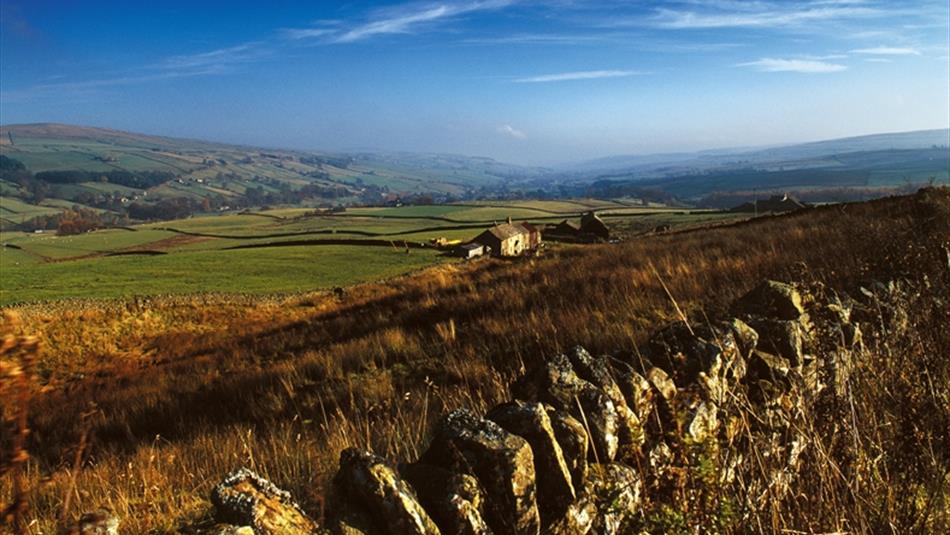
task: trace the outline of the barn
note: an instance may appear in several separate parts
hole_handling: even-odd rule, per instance
[[[541,239],[540,231],[535,227],[527,223],[512,223],[509,217],[508,222],[491,227],[476,237],[473,242],[483,245],[490,250],[491,254],[498,256],[518,256],[527,251],[534,250],[540,245]]]
[[[553,228],[552,232],[559,235],[570,236],[574,236],[580,233],[580,225],[568,220],[564,220]]]
[[[610,233],[609,229],[600,217],[599,217],[592,211],[585,214],[581,219],[581,232],[587,234],[593,235],[604,240],[608,240]]]

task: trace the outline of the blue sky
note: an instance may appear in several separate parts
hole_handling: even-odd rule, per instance
[[[1,123],[61,122],[258,145],[327,150],[376,149],[485,155],[517,163],[547,164],[601,156],[785,143],[881,132],[947,127],[950,123],[950,12],[947,1],[812,0],[807,2],[714,0],[658,2],[471,0],[431,2],[175,2],[0,0],[0,119]]]

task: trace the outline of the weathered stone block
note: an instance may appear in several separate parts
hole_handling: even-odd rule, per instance
[[[519,381],[514,387],[515,395],[521,399],[543,402],[568,412],[586,426],[593,446],[593,454],[601,461],[609,461],[615,458],[619,442],[619,417],[615,406],[608,396],[594,385],[578,376],[565,355],[556,355]]]
[[[570,472],[575,493],[583,487],[586,477],[589,439],[586,430],[581,422],[566,412],[558,410],[546,405],[546,410],[550,418],[552,427],[568,468]]]
[[[216,510],[216,518],[221,522],[252,527],[256,535],[281,534],[291,535],[300,534],[310,534],[316,530],[317,526],[292,499],[289,493],[278,488],[268,481],[247,468],[241,468],[231,473],[213,489],[211,498]]]
[[[538,492],[538,503],[540,510],[542,525],[548,525],[550,519],[560,516],[576,498],[570,470],[566,462],[549,417],[542,404],[517,401],[513,401],[496,406],[485,416],[508,431],[525,439],[531,447],[533,453]]]
[[[418,495],[419,499],[444,534],[475,535],[486,535],[492,533],[484,519],[483,509],[485,499],[483,490],[474,475],[454,473],[436,466],[415,463],[410,465],[403,465],[400,470],[404,477],[412,484]]]
[[[493,531],[520,535],[535,534],[539,533],[540,521],[536,498],[536,484],[533,452],[524,439],[505,430],[493,422],[478,418],[468,411],[461,409],[450,413],[438,424],[432,443],[422,459],[424,463],[443,467],[453,471],[474,475],[486,492],[486,518]]]
[[[414,492],[383,459],[371,453],[353,448],[348,448],[341,453],[340,466],[336,478],[337,486],[351,498],[359,502],[372,516],[378,526],[384,526],[388,532],[397,535],[429,535],[441,533],[434,522],[418,502]]]

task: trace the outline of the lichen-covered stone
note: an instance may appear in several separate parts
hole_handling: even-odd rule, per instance
[[[829,355],[829,374],[835,395],[842,398],[848,394],[848,386],[853,367],[853,359],[851,350],[842,348],[832,351]]]
[[[573,504],[571,504],[567,511],[553,522],[543,531],[544,535],[585,535],[590,532],[597,515],[597,505],[594,499],[584,490]]]
[[[589,439],[586,430],[581,422],[564,411],[559,411],[549,406],[545,406],[550,419],[552,427],[570,473],[575,493],[583,487],[587,472],[587,464]]]
[[[754,289],[737,301],[736,307],[739,312],[746,314],[771,318],[781,320],[792,321],[800,319],[805,313],[802,296],[794,286],[776,281],[767,280],[757,285]]]
[[[742,357],[747,359],[755,348],[756,349],[759,338],[758,333],[748,324],[737,318],[733,318],[729,323],[729,327],[737,344],[738,349]]]
[[[617,412],[620,444],[631,444],[637,447],[643,443],[643,431],[639,416],[628,405],[621,389],[614,378],[607,357],[594,357],[582,347],[576,345],[568,354],[569,359],[575,371],[580,378],[589,382],[600,389],[612,402]]]
[[[618,380],[618,385],[627,401],[628,406],[635,412],[641,425],[648,419],[653,409],[653,394],[650,383],[647,379],[632,369],[621,371]]]
[[[217,521],[243,526],[251,526],[257,535],[280,534],[292,535],[299,534],[309,534],[315,531],[317,526],[293,500],[289,493],[278,488],[268,481],[247,468],[241,468],[231,473],[213,489],[211,498],[216,510]]]
[[[709,376],[715,374],[722,361],[723,345],[727,343],[734,344],[729,333],[727,342],[725,333],[716,333],[703,326],[691,327],[677,321],[654,334],[649,340],[650,359],[653,364],[662,369],[680,385],[686,387],[695,383],[701,374]]]
[[[788,361],[782,357],[765,352],[756,350],[753,354],[749,361],[747,376],[751,379],[756,380],[765,380],[773,382],[787,382],[787,377],[791,367]]]
[[[371,453],[354,448],[348,448],[341,453],[339,470],[336,477],[336,483],[349,497],[357,501],[371,513],[377,525],[384,526],[389,533],[400,535],[428,535],[441,533],[434,522],[418,502],[414,492],[383,459]]]
[[[518,401],[513,401],[496,406],[485,416],[508,431],[525,439],[532,449],[537,480],[538,498],[542,525],[548,525],[550,519],[561,515],[576,498],[570,470],[566,462],[549,417],[542,404]]]
[[[593,447],[592,453],[599,461],[609,461],[615,458],[619,443],[619,417],[615,406],[608,396],[593,384],[579,377],[575,372],[567,356],[557,355],[548,360],[516,384],[514,388],[516,396],[522,399],[547,403],[560,410],[566,411],[583,423],[588,430]]]
[[[781,357],[761,351],[755,350],[749,360],[746,381],[750,386],[750,393],[753,399],[759,401],[767,401],[775,399],[788,390],[791,385],[788,375],[791,368],[787,360]]]
[[[594,533],[608,535],[627,533],[631,530],[631,523],[640,512],[641,502],[642,482],[640,476],[631,468],[623,464],[612,463],[591,465],[586,492],[595,502],[597,511],[592,528]]]
[[[691,439],[696,442],[703,442],[711,438],[714,438],[719,427],[719,423],[716,406],[710,402],[700,402],[692,412],[692,417],[687,429]]]
[[[455,473],[435,466],[416,463],[409,465],[403,465],[400,470],[402,474],[417,492],[420,501],[444,534],[473,535],[486,535],[492,533],[484,519],[483,508],[485,499],[484,492],[475,477],[471,475]]]
[[[107,509],[99,509],[94,511],[83,514],[78,523],[78,529],[79,535],[118,535],[119,520],[112,512]]]
[[[329,525],[331,535],[386,535],[386,531],[382,530],[376,526],[372,518],[372,514],[360,504],[344,496],[331,496],[331,503]]]
[[[646,379],[650,382],[651,386],[661,395],[659,396],[668,403],[672,401],[677,393],[677,389],[676,385],[670,377],[661,369],[657,367],[652,367],[647,373]]]
[[[801,324],[796,321],[777,320],[764,318],[750,319],[750,325],[759,333],[758,349],[781,357],[789,361],[791,367],[799,367],[803,361],[803,351],[806,334]]]
[[[647,456],[650,469],[655,476],[662,477],[667,472],[673,461],[673,454],[668,444],[661,441],[652,448]]]
[[[437,426],[433,440],[421,461],[458,472],[474,475],[486,492],[485,518],[494,532],[519,535],[537,534],[541,525],[536,499],[536,485],[533,452],[524,439],[505,430],[493,422],[478,418],[467,410],[459,409],[448,414]]]

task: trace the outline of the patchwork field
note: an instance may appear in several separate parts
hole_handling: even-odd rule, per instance
[[[0,267],[3,273],[0,304],[87,297],[110,298],[128,296],[209,292],[264,294],[316,290],[380,279],[455,259],[427,245],[434,239],[469,240],[494,223],[510,218],[542,224],[577,218],[591,208],[600,212],[619,237],[633,239],[659,225],[685,227],[736,219],[737,215],[706,212],[687,212],[666,207],[632,207],[617,201],[582,199],[576,200],[354,208],[340,213],[318,213],[308,209],[286,208],[250,213],[215,215],[139,225],[125,229],[106,229],[73,236],[59,236],[52,232],[39,233],[7,232],[0,234]],[[5,201],[4,210],[24,209],[15,200]]]

